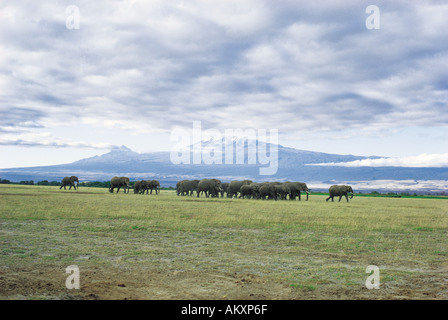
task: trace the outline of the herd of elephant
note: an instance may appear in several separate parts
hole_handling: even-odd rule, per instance
[[[155,180],[139,180],[134,183],[133,189],[135,194],[144,194],[146,191],[146,194],[152,194],[154,189],[156,195],[160,189],[160,185],[159,181]],[[113,193],[114,189],[117,188],[117,194],[122,186],[124,189],[124,193],[129,193],[130,185],[130,181],[128,177],[118,177],[116,176],[111,179],[110,185],[109,192]]]
[[[179,181],[176,185],[176,191],[178,196],[193,196],[195,191],[198,198],[202,193],[207,197],[224,197],[224,193],[229,198],[235,198],[284,200],[288,199],[293,200],[297,198],[301,201],[301,193],[306,192],[306,199],[307,201],[311,190],[307,187],[306,183],[300,182],[266,182],[258,183],[250,180],[232,181],[229,183],[223,183],[218,179],[203,179],[201,180],[185,180]],[[339,196],[339,202],[344,195],[348,203],[350,194],[350,200],[354,193],[352,187],[347,185],[334,185],[329,188],[329,196],[326,200],[334,201],[334,196]]]
[[[152,194],[154,189],[157,195],[160,189],[160,185],[159,181],[155,180],[139,180],[141,181],[136,181],[133,188],[135,193],[141,194],[148,193]],[[115,188],[117,193],[119,192],[120,188],[124,188],[124,193],[129,193],[130,185],[130,179],[127,177],[118,177],[116,176],[111,179],[110,183],[109,192],[113,193]],[[72,187],[76,190],[79,186],[79,180],[75,175],[70,177],[63,177],[60,188],[61,190],[63,186],[65,190],[68,185],[70,190]]]
[[[176,191],[178,196],[193,196],[195,191],[198,198],[202,193],[207,197],[224,197],[224,193],[229,198],[236,198],[285,200],[287,199],[294,200],[297,198],[301,201],[301,193],[306,192],[306,200],[308,200],[310,190],[304,182],[265,182],[259,183],[248,180],[236,180],[229,183],[223,183],[218,179],[203,179],[201,180],[186,180],[178,181],[176,185]],[[135,182],[134,187],[134,193],[138,194],[151,193],[155,190],[156,195],[160,189],[160,183],[156,180],[140,180]],[[339,196],[339,202],[344,195],[347,201],[353,197],[354,192],[351,186],[345,185],[334,185],[329,188],[329,197],[325,199],[333,201],[335,196]],[[130,185],[130,181],[128,177],[116,177],[111,178],[109,192],[113,193],[116,187],[118,193],[120,188],[124,187],[124,193],[129,193]],[[60,189],[67,186],[76,190],[79,184],[79,179],[75,176],[63,178]]]

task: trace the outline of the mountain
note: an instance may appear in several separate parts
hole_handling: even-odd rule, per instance
[[[324,189],[330,184],[349,181],[363,183],[370,181],[391,180],[404,182],[408,186],[410,181],[448,180],[448,168],[367,167],[306,166],[309,164],[347,162],[356,160],[380,158],[375,156],[371,157],[332,154],[302,150],[256,141],[242,141],[234,140],[228,143],[223,141],[210,139],[184,148],[180,148],[178,153],[164,152],[138,153],[124,146],[118,147],[105,154],[79,160],[68,164],[22,168],[0,169],[0,178],[15,181],[32,180],[36,182],[41,180],[58,181],[69,175],[77,175],[81,181],[108,181],[114,176],[128,176],[131,180],[150,179],[156,179],[160,181],[162,186],[175,186],[176,182],[183,179],[198,179],[214,177],[226,181],[248,179],[255,181],[303,181],[309,184],[322,185]],[[260,174],[263,168],[271,168],[272,175],[266,175]],[[201,164],[197,162],[199,155],[203,155]],[[184,159],[184,163],[176,164],[180,159]],[[214,164],[206,164],[214,160]]]

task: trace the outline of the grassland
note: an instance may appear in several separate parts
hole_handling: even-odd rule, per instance
[[[326,202],[324,195],[310,195],[310,201],[272,201],[213,198],[179,197],[172,191],[162,191],[160,195],[110,194],[105,188],[84,188],[70,191],[48,186],[0,185],[0,297],[9,299],[30,298],[171,299],[197,298],[203,299],[447,299],[448,292],[448,201],[443,199],[354,197],[350,202]],[[75,292],[65,289],[65,266],[77,265],[81,268],[82,289]],[[365,289],[368,265],[378,266],[380,273],[380,290]]]

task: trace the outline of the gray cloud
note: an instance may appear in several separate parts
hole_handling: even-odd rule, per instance
[[[114,144],[97,142],[73,140],[65,140],[52,136],[49,132],[39,133],[22,132],[4,132],[0,138],[0,145],[26,146],[31,147],[55,147],[59,148],[64,147],[84,148],[93,149],[110,149],[116,147]]]
[[[381,30],[367,30],[364,23],[366,3],[357,1],[311,3],[304,1],[249,1],[239,1],[139,2],[97,2],[79,1],[81,29],[69,31],[65,26],[65,7],[71,3],[49,2],[41,6],[32,1],[3,1],[0,5],[2,18],[0,79],[3,88],[0,99],[12,108],[2,111],[1,125],[22,128],[33,126],[49,128],[58,123],[73,125],[80,123],[131,130],[168,130],[177,125],[191,126],[192,121],[201,120],[216,128],[242,127],[277,128],[284,132],[289,132],[355,129],[359,127],[387,129],[418,124],[422,126],[446,126],[447,84],[445,72],[448,66],[446,36],[448,22],[441,13],[448,8],[443,2],[432,1],[380,3]]]
[[[9,106],[0,111],[0,130],[8,127],[15,128],[13,127],[26,128],[41,128],[37,121],[44,115],[44,112],[37,110],[32,109]]]

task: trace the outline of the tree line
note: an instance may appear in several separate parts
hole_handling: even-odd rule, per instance
[[[61,185],[61,181],[52,181],[44,180],[36,182],[33,181],[35,180],[17,181],[11,181],[7,179],[1,179],[0,177],[0,184],[12,184],[31,185],[54,186],[59,186]],[[92,181],[90,182],[81,182],[80,181],[79,186],[85,187],[106,188],[110,188],[111,184],[110,185],[110,181]],[[173,187],[162,188],[160,189],[169,190],[175,190],[175,188]],[[133,187],[136,181],[130,181],[130,186],[132,186]]]

